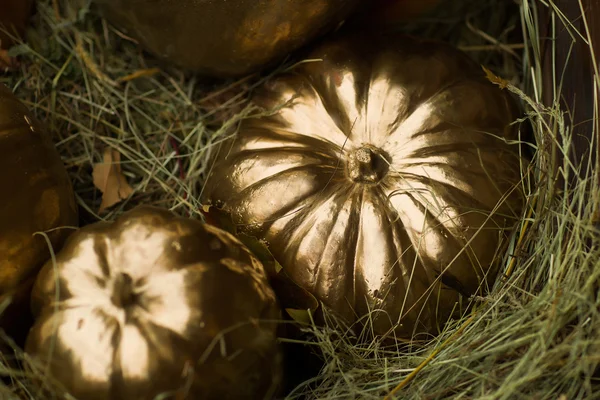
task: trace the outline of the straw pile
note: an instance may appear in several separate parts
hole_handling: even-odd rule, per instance
[[[431,343],[391,346],[376,342],[355,346],[345,330],[307,326],[307,345],[325,361],[319,375],[297,386],[288,398],[368,399],[386,396],[408,399],[475,398],[498,399],[600,399],[597,367],[600,361],[600,317],[598,296],[600,268],[598,180],[592,163],[574,179],[573,165],[555,153],[568,153],[573,133],[557,89],[554,104],[542,105],[542,75],[538,26],[537,3],[553,8],[551,0],[454,0],[432,17],[398,27],[414,35],[443,39],[462,49],[493,72],[496,83],[520,97],[526,114],[518,124],[534,133],[532,170],[524,171],[523,187],[528,195],[528,206],[504,260],[505,270],[490,295],[480,299],[473,313],[447,327],[446,331]],[[198,199],[211,146],[234,131],[240,120],[260,112],[248,106],[247,95],[267,77],[257,75],[230,82],[209,82],[155,62],[131,41],[101,19],[87,0],[41,0],[25,43],[11,51],[22,61],[18,70],[0,76],[49,128],[70,173],[83,214],[82,223],[113,218],[138,204],[154,204],[191,217],[199,217]],[[133,194],[100,214],[101,194],[93,183],[93,166],[104,161],[108,148],[118,152],[124,176]],[[0,374],[11,378],[11,383],[0,388],[0,398],[51,398],[39,391],[41,379],[10,367],[0,358]],[[567,174],[573,185],[563,185],[556,175]],[[19,350],[2,358],[24,357]],[[587,40],[574,34],[574,40]]]

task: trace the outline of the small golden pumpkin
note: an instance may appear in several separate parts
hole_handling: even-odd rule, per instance
[[[147,206],[139,206],[123,215],[114,222],[100,222],[86,226],[71,236],[57,258],[56,268],[48,262],[40,272],[32,293],[32,309],[37,319],[27,339],[26,351],[47,366],[52,376],[77,398],[89,400],[150,400],[161,394],[178,392],[176,398],[205,399],[263,399],[276,387],[280,378],[280,356],[276,333],[280,311],[261,263],[232,235],[203,222],[178,217],[165,210]]]
[[[273,80],[254,94],[255,105],[274,110],[269,116],[244,120],[237,135],[219,145],[201,200],[230,215],[239,232],[263,239],[292,280],[351,323],[370,313],[374,332],[384,334],[394,327],[397,335],[409,337],[418,332],[435,333],[468,296],[485,291],[496,275],[495,256],[524,204],[519,188],[521,160],[516,144],[518,126],[510,125],[519,115],[511,96],[486,80],[483,70],[463,53],[445,44],[389,34],[348,35],[325,41],[306,57],[312,60]]]
[[[29,293],[34,278],[41,267],[51,256],[48,243],[42,233],[46,234],[54,251],[58,251],[66,238],[78,223],[77,209],[70,180],[59,155],[45,130],[24,105],[6,86],[0,84],[0,194],[0,279],[0,299],[4,300],[8,296],[12,297],[13,307],[5,311],[0,318],[0,326],[9,330],[10,334],[17,334],[17,325],[24,323],[26,318],[21,306],[28,301]]]
[[[14,43],[13,37],[23,35],[33,7],[33,0],[0,0],[0,48],[7,49]]]
[[[187,0],[96,0],[107,19],[136,39],[150,52],[177,65],[209,75],[221,77],[237,76],[253,72],[266,65],[282,61],[288,54],[328,30],[333,28],[345,18],[358,2],[358,0],[216,0],[207,1]]]

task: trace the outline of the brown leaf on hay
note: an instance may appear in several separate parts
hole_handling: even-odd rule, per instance
[[[492,83],[498,86],[502,89],[504,89],[508,87],[509,83],[508,81],[500,77],[495,74],[489,69],[484,66],[481,66],[485,73],[487,79]]]
[[[100,214],[107,208],[112,206],[127,198],[133,194],[134,190],[128,183],[122,172],[120,164],[120,154],[117,150],[110,148],[105,148],[103,156],[103,162],[95,165],[93,169],[93,180],[94,186],[98,188],[103,194],[101,204],[98,211]]]

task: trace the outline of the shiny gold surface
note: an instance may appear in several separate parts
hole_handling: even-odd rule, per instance
[[[110,21],[136,39],[149,51],[162,58],[179,65],[202,73],[221,77],[236,76],[252,72],[268,64],[282,61],[288,54],[343,20],[359,0],[131,0],[95,0]]]
[[[352,323],[372,310],[380,310],[372,315],[374,332],[383,334],[396,322],[395,334],[408,337],[418,332],[436,333],[459,301],[467,302],[466,296],[484,291],[497,275],[492,262],[507,233],[502,229],[513,225],[524,204],[519,192],[520,162],[516,147],[505,142],[517,138],[518,125],[508,126],[519,114],[509,95],[487,81],[481,68],[460,52],[445,45],[399,36],[358,36],[337,37],[315,49],[308,58],[324,60],[306,63],[262,88],[254,97],[255,104],[269,109],[290,102],[271,116],[244,121],[237,137],[221,144],[201,199],[231,214],[240,231],[267,240],[270,250],[293,280]]]
[[[78,398],[110,400],[151,399],[163,392],[189,387],[188,397],[182,392],[176,398],[203,399],[261,399],[279,381],[280,357],[276,341],[274,320],[280,318],[280,312],[262,266],[240,242],[228,233],[201,222],[177,217],[165,210],[141,205],[112,223],[98,223],[86,226],[71,236],[57,260],[56,271],[49,262],[39,274],[32,295],[32,308],[37,319],[27,340],[26,351],[49,365],[50,372]]]
[[[27,286],[42,265],[51,255],[46,241],[43,236],[33,234],[45,231],[54,249],[58,251],[64,240],[74,229],[64,228],[78,225],[77,210],[70,181],[61,159],[50,140],[49,135],[23,104],[12,93],[5,85],[0,85],[0,297],[10,294],[19,296],[21,289],[27,291]],[[7,317],[3,314],[0,325],[5,326]]]
[[[14,43],[13,36],[20,36],[24,34],[25,28],[33,7],[33,0],[0,0],[0,48],[7,49]]]

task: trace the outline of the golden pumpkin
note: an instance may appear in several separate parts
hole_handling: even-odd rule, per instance
[[[276,339],[277,320],[280,313],[274,294],[268,285],[262,264],[232,235],[203,222],[178,217],[168,211],[148,206],[139,206],[123,215],[114,222],[100,222],[85,226],[72,236],[57,257],[56,269],[48,262],[40,272],[32,293],[32,307],[36,321],[27,339],[26,351],[48,368],[52,376],[75,397],[88,400],[153,399],[161,393],[177,393],[178,398],[203,399],[261,399],[276,387],[279,381],[281,357]]]
[[[24,105],[6,86],[0,84],[0,191],[2,195],[0,199],[0,301],[11,295],[13,306],[4,312],[0,318],[0,326],[8,330],[11,335],[17,335],[27,318],[21,306],[28,301],[30,288],[37,273],[41,267],[51,256],[47,240],[42,233],[46,235],[54,251],[58,251],[66,238],[78,223],[77,209],[70,180],[59,155],[45,130]]]
[[[519,111],[509,94],[487,81],[481,67],[449,45],[390,34],[347,35],[325,41],[306,57],[312,60],[270,81],[253,96],[254,104],[274,111],[269,116],[244,120],[238,133],[217,147],[201,200],[229,214],[238,231],[264,240],[291,279],[351,324],[369,314],[375,333],[384,334],[393,327],[397,335],[408,337],[420,332],[437,333],[454,308],[466,303],[470,295],[485,292],[496,276],[495,256],[524,204],[519,189],[521,159],[516,144],[518,125],[511,125]]]
[[[177,65],[209,75],[221,77],[237,76],[253,72],[266,65],[282,61],[288,54],[327,30],[333,28],[344,19],[359,0],[214,0],[208,1],[186,0],[96,0],[107,19],[137,40],[150,52]]]

